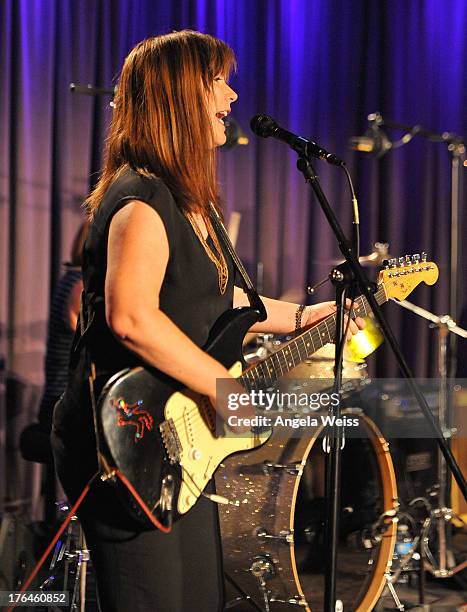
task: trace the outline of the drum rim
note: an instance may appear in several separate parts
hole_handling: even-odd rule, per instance
[[[392,510],[397,510],[398,506],[397,487],[394,467],[388,443],[376,425],[368,416],[361,414],[358,418],[363,421],[373,435],[368,437],[372,445],[379,470],[381,484],[384,512],[388,512]],[[382,539],[376,560],[372,569],[372,575],[368,589],[366,593],[358,604],[354,612],[366,612],[372,609],[378,600],[384,588],[386,580],[386,574],[391,568],[397,532],[397,518],[393,518]],[[302,469],[295,480],[293,490],[289,519],[289,529],[294,530],[295,509],[300,484],[302,479],[303,471],[311,451],[324,428],[323,425],[310,440],[305,450],[301,464]],[[305,608],[306,612],[313,612],[304,593],[297,568],[294,543],[291,543],[289,548],[292,572],[299,595],[307,604]],[[342,416],[356,414],[350,410],[343,410]],[[378,574],[380,574],[380,578],[378,582]]]

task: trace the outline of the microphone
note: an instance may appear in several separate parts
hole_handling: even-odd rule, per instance
[[[334,155],[328,152],[324,149],[314,142],[292,133],[278,126],[276,122],[272,117],[262,114],[258,114],[251,119],[250,126],[252,130],[255,134],[264,138],[273,137],[286,143],[300,155],[307,158],[312,157],[324,160],[333,165],[344,167],[345,163]]]
[[[379,158],[386,154],[392,147],[392,144],[384,133],[378,129],[379,134],[372,132],[367,132],[364,136],[354,137],[350,138],[349,143],[350,148],[357,151],[374,154],[375,156]]]
[[[367,116],[369,124],[369,128],[363,136],[357,136],[349,139],[349,147],[354,150],[366,153],[371,153],[380,158],[392,148],[393,144],[388,138],[380,126],[383,122],[383,118],[380,113],[373,113]]]

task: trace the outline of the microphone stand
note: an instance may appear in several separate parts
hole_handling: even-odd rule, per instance
[[[420,125],[411,125],[395,122],[391,120],[384,119],[381,113],[376,112],[368,115],[369,124],[376,127],[385,126],[389,128],[406,131],[406,134],[396,143],[390,143],[387,150],[397,148],[406,144],[416,136],[420,136],[432,142],[446,143],[451,162],[451,186],[450,201],[451,223],[450,250],[449,308],[450,315],[456,320],[458,316],[459,284],[459,279],[461,272],[459,268],[459,241],[460,214],[462,200],[460,174],[462,160],[465,159],[466,148],[464,139],[460,135],[450,132],[437,133],[426,129]],[[452,333],[449,345],[448,372],[449,378],[454,378],[456,371],[456,352],[457,340],[456,335]]]
[[[317,176],[310,162],[309,155],[304,155],[303,151],[297,151],[299,156],[297,167],[312,188],[335,236],[346,263],[331,271],[331,279],[336,286],[336,340],[335,389],[340,389],[342,374],[342,351],[339,350],[343,339],[345,294],[355,285],[367,299],[385,337],[392,349],[400,368],[432,429],[447,463],[456,480],[463,495],[467,500],[467,488],[465,480],[444,437],[443,432],[434,418],[423,395],[414,381],[413,376],[385,319],[374,296],[376,284],[368,280],[350,243],[346,238],[332,209],[322,190]],[[325,526],[325,545],[326,551],[325,564],[326,574],[325,579],[324,612],[336,612],[336,585],[339,512],[341,447],[343,440],[343,428],[336,425],[331,430],[331,434],[325,441],[328,452],[326,464],[326,512],[328,519]],[[337,419],[341,413],[339,404],[330,409]]]

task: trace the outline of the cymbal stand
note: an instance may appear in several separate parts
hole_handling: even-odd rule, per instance
[[[424,544],[430,523],[430,517],[426,517],[420,528],[419,532],[415,537],[412,542],[410,550],[399,559],[399,567],[393,572],[388,570],[385,574],[386,584],[385,586],[389,591],[397,610],[404,611],[407,606],[400,600],[394,587],[398,580],[401,573],[405,571],[408,565],[412,559],[418,561],[418,568],[419,578],[418,582],[419,590],[419,602],[417,606],[423,606],[424,611],[430,608],[425,603],[425,578],[424,571],[426,563],[424,559],[424,553],[425,549]]]
[[[86,592],[86,579],[87,565],[90,559],[89,552],[87,548],[83,531],[79,524],[76,516],[74,516],[66,529],[64,540],[59,540],[56,545],[49,567],[50,574],[37,589],[42,590],[46,590],[56,584],[61,567],[63,568],[63,591],[68,591],[68,583],[72,564],[75,564],[73,591],[70,603],[70,610],[85,612]],[[59,513],[67,513],[69,509],[67,502],[58,502]],[[78,528],[78,533],[73,534],[75,524]],[[76,540],[76,546],[73,545]]]
[[[450,506],[450,495],[449,476],[443,454],[438,448],[438,481],[431,491],[431,495],[437,499],[437,508],[430,508],[429,523],[427,527],[427,535],[433,523],[435,524],[438,541],[438,555],[436,561],[428,547],[428,537],[423,540],[422,545],[425,549],[430,560],[425,562],[425,568],[437,578],[443,578],[450,577],[467,567],[467,561],[456,566],[453,554],[449,547],[450,534],[447,527],[453,518],[453,512]],[[396,303],[431,322],[431,327],[438,329],[438,368],[440,379],[438,419],[440,427],[448,444],[454,432],[451,427],[451,415],[448,382],[448,352],[447,347],[449,334],[453,333],[460,337],[467,338],[467,331],[457,326],[448,314],[440,317],[405,300]]]

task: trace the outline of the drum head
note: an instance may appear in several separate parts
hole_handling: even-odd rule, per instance
[[[379,585],[381,576],[374,576],[381,546],[376,540],[376,534],[372,534],[373,527],[385,509],[383,478],[373,443],[368,437],[346,439],[342,455],[341,489],[336,598],[343,602],[344,610],[371,609],[361,604],[375,587],[375,578]],[[294,515],[295,544],[294,549],[295,563],[302,590],[311,610],[322,610],[324,602],[324,561],[325,557],[324,538],[325,510],[324,486],[325,455],[320,437],[310,450],[298,489]]]

